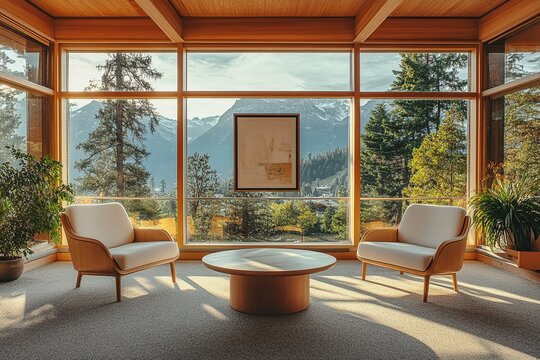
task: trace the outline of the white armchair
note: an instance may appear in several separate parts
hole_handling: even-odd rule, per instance
[[[365,280],[367,265],[370,264],[422,276],[424,277],[424,292],[423,301],[427,302],[430,278],[434,275],[451,275],[453,279],[454,290],[458,291],[456,272],[462,268],[466,243],[467,234],[470,226],[470,217],[466,215],[465,209],[460,207],[414,204],[407,208],[398,227],[373,229],[367,231],[362,238],[358,246],[357,253],[358,259],[362,261],[362,280]]]
[[[133,227],[123,206],[119,203],[105,203],[107,204],[75,205],[68,206],[61,216],[63,227],[66,234],[74,268],[78,271],[76,286],[78,289],[83,275],[90,275],[113,276],[116,280],[116,286],[117,302],[121,301],[121,277],[125,275],[160,265],[170,263],[172,281],[176,282],[175,268],[174,263],[179,257],[179,251],[177,243],[173,240],[167,231],[160,229],[137,228]]]

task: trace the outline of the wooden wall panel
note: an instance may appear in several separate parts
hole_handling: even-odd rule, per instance
[[[536,0],[511,0],[479,19],[479,39],[484,42],[491,40],[503,34],[536,17],[540,16],[540,1]]]
[[[55,32],[57,41],[62,42],[92,43],[115,42],[121,43],[134,42],[138,43],[157,42],[171,42],[168,38],[151,19],[144,18],[70,18],[68,19],[57,19]]]
[[[183,18],[183,37],[185,41],[194,42],[311,42],[319,43],[338,42],[352,42],[354,35],[354,18],[302,18],[298,19],[286,18]]]
[[[394,17],[439,17],[443,16],[452,17],[480,17],[508,0],[451,0],[437,1],[415,0],[406,0],[390,15]]]
[[[19,0],[0,0],[0,19],[10,25],[45,43],[54,39],[54,23],[53,18],[26,2]]]
[[[478,20],[466,18],[387,18],[373,33],[365,42],[412,42],[466,42],[477,41],[478,37]]]

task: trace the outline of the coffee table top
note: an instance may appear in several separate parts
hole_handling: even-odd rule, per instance
[[[335,265],[336,259],[332,256],[319,252],[304,250],[276,248],[258,248],[254,249],[229,250],[206,255],[202,260],[205,266],[216,271],[236,275],[259,276],[289,276],[309,274],[322,271],[330,268]]]

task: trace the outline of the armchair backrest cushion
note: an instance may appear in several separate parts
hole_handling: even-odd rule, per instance
[[[80,204],[68,206],[65,211],[69,219],[71,226],[76,234],[85,237],[95,239],[103,243],[107,248],[111,248],[133,242],[134,240],[134,229],[124,208],[120,203],[106,203],[104,204]]]
[[[437,248],[442,242],[459,236],[463,227],[466,212],[464,208],[453,206],[446,206],[419,204],[412,204],[406,209],[398,228],[398,241],[426,247]]]

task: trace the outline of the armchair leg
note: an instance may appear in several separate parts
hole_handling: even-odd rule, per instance
[[[453,280],[453,284],[454,290],[455,292],[459,292],[457,278],[456,273],[453,273],[452,276]]]
[[[424,278],[424,287],[423,298],[423,302],[427,302],[428,298],[429,287],[430,281],[430,276],[428,275],[427,274]]]
[[[367,268],[367,264],[366,262],[362,262],[362,270],[361,279],[364,280],[365,280]]]
[[[116,278],[116,294],[117,302],[121,302],[121,277],[120,275],[116,275],[115,280]]]
[[[405,273],[402,271],[400,271],[400,275],[403,275]]]
[[[79,272],[78,271],[76,283],[76,288],[79,288],[80,286],[83,274]]]
[[[176,278],[175,265],[174,261],[170,263],[170,267],[172,280],[173,283],[176,283]]]

